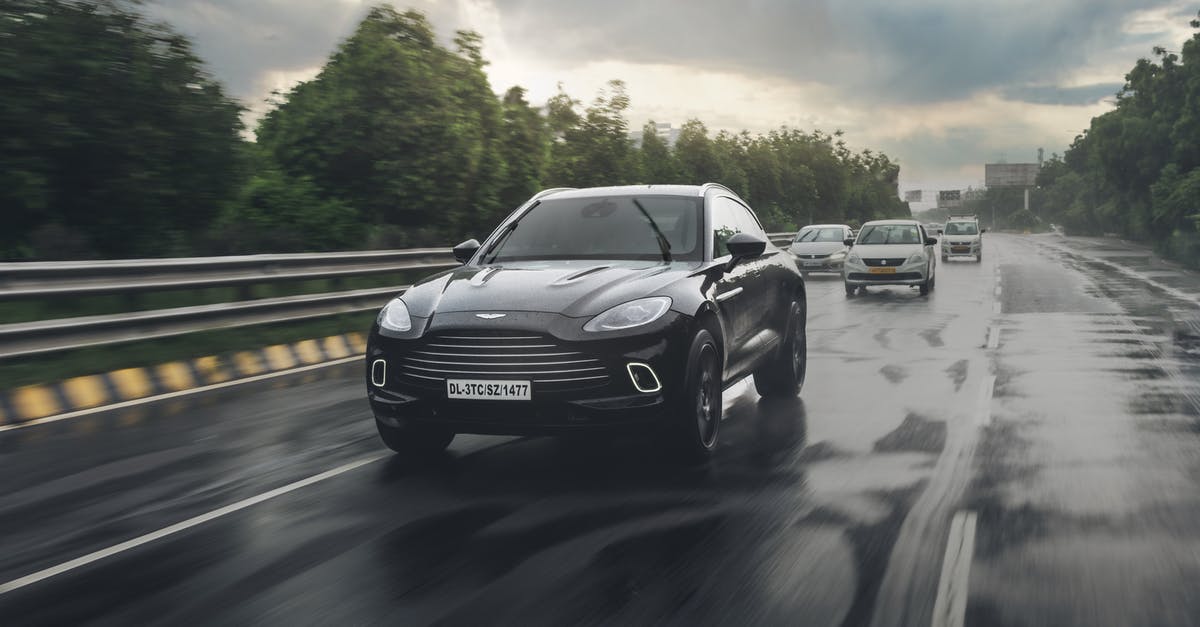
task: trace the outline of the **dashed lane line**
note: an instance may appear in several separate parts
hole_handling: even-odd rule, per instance
[[[389,456],[385,453],[380,453],[345,464],[332,469],[197,516],[143,535],[8,582],[0,584],[0,596],[147,544],[288,493],[346,473]]]
[[[940,579],[931,622],[931,627],[960,627],[964,624],[968,593],[968,578],[974,549],[977,515],[974,511],[958,511],[952,519],[945,552]]]
[[[991,414],[990,407],[995,385],[996,379],[995,375],[990,375],[982,381],[977,406],[976,423],[980,425],[986,425],[991,423]]]

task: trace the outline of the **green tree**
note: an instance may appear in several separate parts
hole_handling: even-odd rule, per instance
[[[373,7],[352,36],[341,45],[315,79],[297,86],[260,122],[258,140],[290,176],[311,179],[326,197],[339,199],[359,209],[372,224],[395,225],[394,232],[411,236],[388,244],[434,244],[453,239],[479,215],[495,211],[505,170],[497,153],[502,124],[499,102],[487,87],[477,35],[459,33],[456,53],[439,46],[424,15],[414,11],[399,13],[388,7]]]
[[[642,141],[640,151],[640,161],[641,179],[647,184],[669,184],[682,182],[678,165],[667,141],[657,134],[655,122],[650,120],[642,129]]]
[[[192,253],[194,240],[240,185],[240,108],[205,71],[187,39],[162,26],[149,23],[137,12],[135,3],[116,0],[7,0],[0,8],[0,200],[8,226],[0,236],[0,256],[53,258],[62,252],[54,247],[34,248],[35,230],[49,228],[70,233],[94,254],[110,257]]]
[[[630,103],[623,81],[613,79],[581,115],[574,110],[578,103],[561,92],[551,101],[549,110],[550,124],[556,135],[551,151],[551,162],[548,174],[550,186],[590,187],[633,183],[637,179],[638,159],[629,136],[629,127],[625,115]]]

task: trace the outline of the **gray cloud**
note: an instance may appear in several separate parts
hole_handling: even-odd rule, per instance
[[[1002,94],[1006,99],[1027,102],[1037,104],[1060,105],[1087,105],[1111,98],[1123,87],[1123,83],[1106,83],[1100,84],[1071,87],[1059,87],[1050,85],[1032,86],[1010,86],[1003,89]]]
[[[589,0],[498,0],[506,30],[540,55],[557,59],[564,67],[586,60],[678,63],[792,80],[821,82],[879,102],[934,102],[960,99],[980,91],[1017,84],[1050,84],[1128,41],[1121,28],[1131,13],[1162,3],[1166,0],[1083,0],[970,3],[953,0],[871,0],[851,3],[834,0],[753,0],[744,3],[709,0],[676,3],[617,0],[602,3]]]

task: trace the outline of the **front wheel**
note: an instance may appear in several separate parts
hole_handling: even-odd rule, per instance
[[[976,261],[977,263],[981,263],[983,258],[982,251],[980,251],[977,255],[977,259]]]
[[[674,406],[671,412],[671,444],[687,462],[702,462],[708,459],[715,448],[722,414],[723,369],[715,341],[709,331],[701,329],[694,337],[689,350],[682,394],[674,400]]]
[[[784,334],[784,340],[778,348],[774,357],[769,360],[753,374],[755,386],[761,396],[768,397],[794,397],[799,394],[805,380],[807,355],[806,336],[806,316],[803,308],[798,302],[792,302]]]
[[[847,297],[852,297],[855,293],[856,287],[849,284],[845,282],[845,292]]]
[[[388,448],[397,453],[411,457],[420,458],[430,457],[446,449],[455,436],[454,432],[434,427],[409,425],[404,427],[394,427],[386,424],[376,417],[376,425],[381,439]]]

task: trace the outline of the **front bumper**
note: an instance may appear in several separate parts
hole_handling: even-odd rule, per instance
[[[811,259],[809,258],[795,257],[797,268],[803,272],[828,272],[841,273],[844,266],[844,257]]]
[[[863,265],[849,264],[845,267],[844,276],[845,283],[850,286],[887,285],[915,286],[924,283],[926,279],[926,265],[922,264],[908,264],[896,267],[894,273],[880,274],[869,272],[873,268]]]
[[[941,253],[943,257],[973,257],[979,255],[982,245],[978,242],[966,244],[941,243]]]
[[[550,314],[525,314],[480,324],[471,314],[441,314],[420,338],[385,337],[375,328],[368,339],[367,378],[368,399],[377,419],[393,427],[409,423],[441,426],[455,432],[500,435],[558,434],[598,429],[612,430],[657,428],[666,419],[668,401],[681,387],[692,318],[673,312],[635,335],[564,333],[561,317]],[[530,400],[465,400],[448,398],[446,380],[453,378],[495,381],[531,381]],[[535,349],[562,357],[526,357],[516,348],[492,351],[491,342],[503,342],[506,336],[544,338],[526,341],[547,347]],[[662,386],[653,392],[638,391],[627,368],[630,362],[650,365]],[[589,371],[577,377],[569,373],[550,376],[537,371],[548,369],[550,363],[582,362]],[[381,386],[372,381],[371,364],[380,359],[387,361],[387,373]],[[445,348],[447,344],[464,337],[489,338],[470,341],[489,348]],[[448,374],[435,369],[463,369],[466,358],[474,360],[470,374]],[[429,363],[431,349],[450,355],[431,358],[443,366]],[[545,329],[558,329],[558,336]]]

